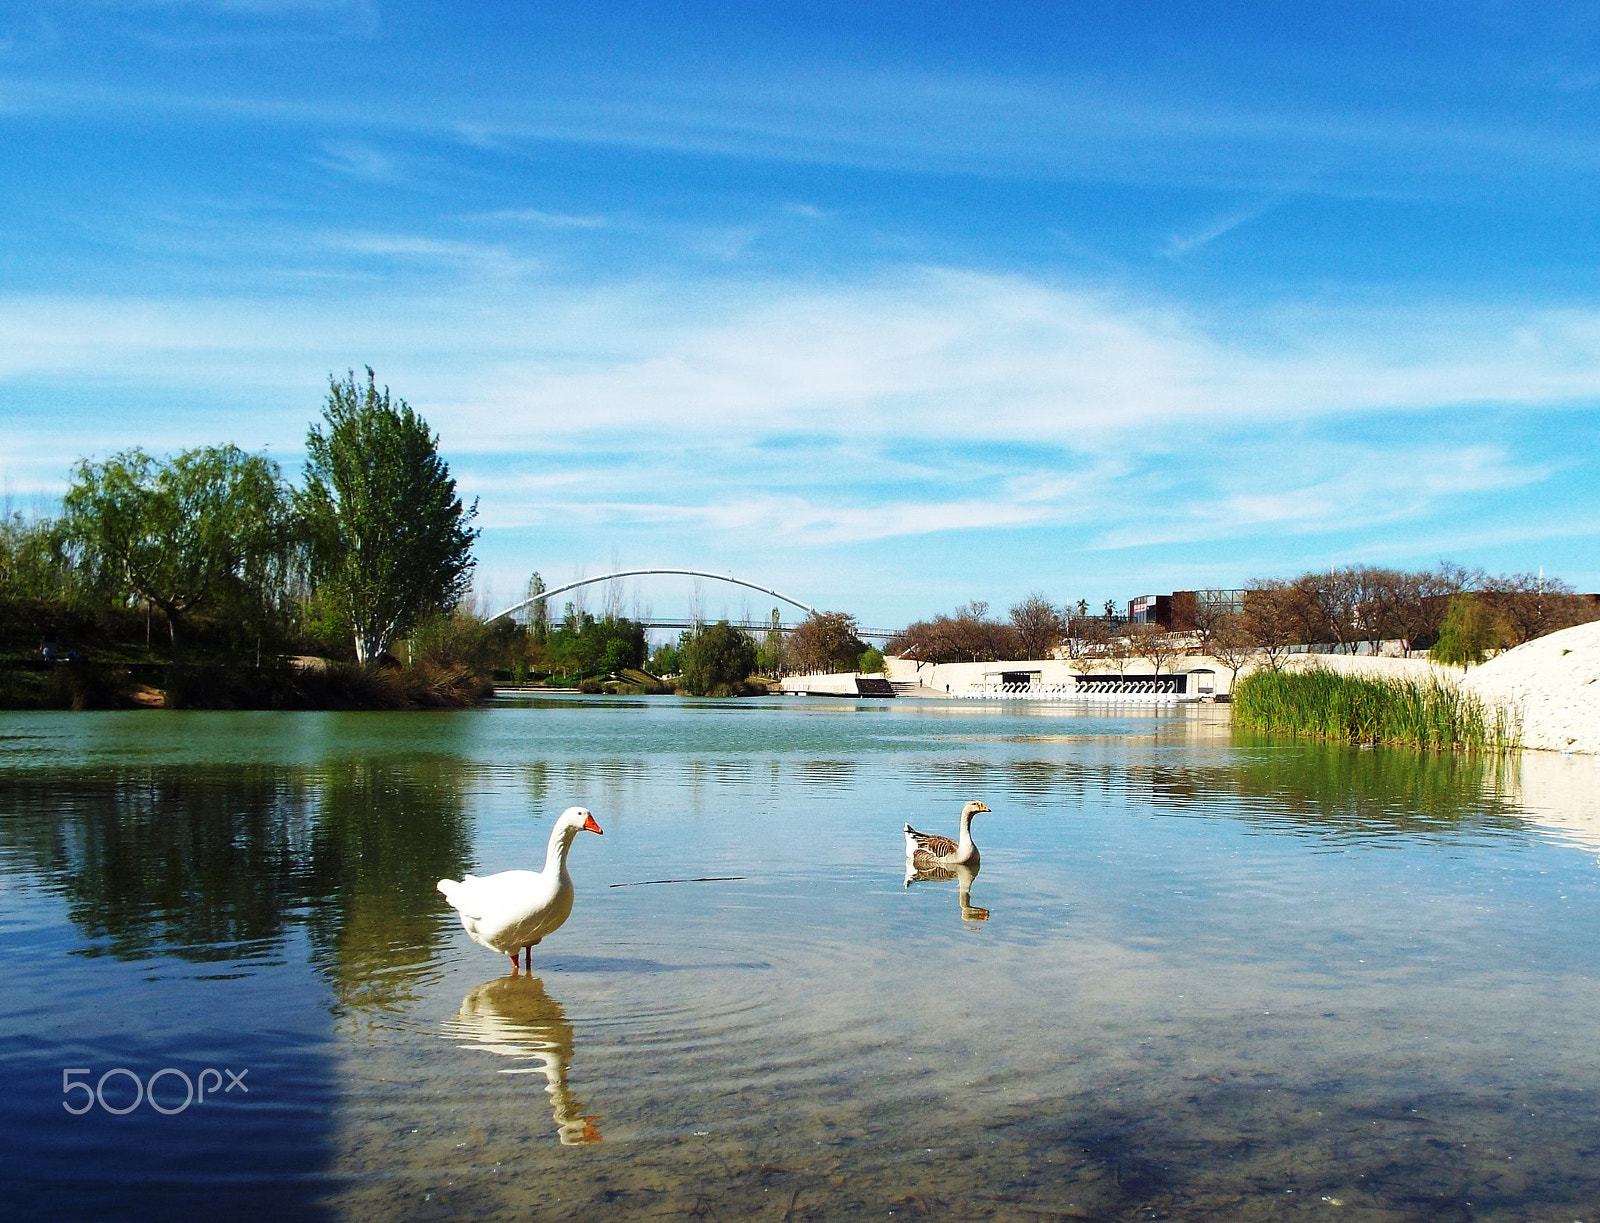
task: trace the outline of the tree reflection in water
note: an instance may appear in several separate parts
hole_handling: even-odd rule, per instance
[[[432,883],[467,866],[469,849],[460,762],[426,759],[340,764],[315,772],[255,766],[136,770],[46,778],[0,776],[0,847],[47,890],[66,898],[69,918],[91,943],[80,953],[136,960],[159,955],[197,962],[249,960],[278,954],[292,926],[302,925],[313,943],[315,963],[343,1005],[355,1008],[400,1005],[448,932]]]
[[[341,1005],[357,1010],[397,1008],[410,1000],[417,981],[449,934],[435,885],[439,877],[457,877],[469,865],[470,843],[462,798],[464,777],[460,763],[446,758],[423,758],[404,762],[354,762],[328,773],[318,787],[319,807],[312,838],[311,881],[316,900],[307,919],[315,949],[314,961],[333,986]]]
[[[559,1002],[548,995],[540,978],[527,976],[497,978],[474,988],[464,999],[458,1015],[444,1025],[449,1038],[465,1040],[464,1049],[481,1049],[521,1061],[532,1061],[538,1064],[501,1069],[502,1074],[538,1074],[544,1077],[559,1140],[562,1145],[583,1145],[601,1142],[597,1116],[587,1115],[568,1087],[567,1072],[574,1049],[574,1030]]]
[[[1232,751],[1209,760],[1185,753],[1129,755],[1116,759],[1017,759],[994,764],[975,777],[973,765],[934,764],[928,774],[939,785],[993,785],[998,779],[1018,801],[1034,806],[1081,805],[1098,795],[1145,803],[1163,811],[1223,814],[1285,832],[1331,840],[1379,841],[1399,836],[1446,836],[1516,833],[1527,828],[1517,796],[1523,763],[1516,755],[1462,754],[1397,747],[1364,748],[1354,745],[1235,733]]]

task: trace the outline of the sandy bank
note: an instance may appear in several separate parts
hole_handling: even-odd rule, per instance
[[[1472,670],[1462,682],[1464,688],[1486,702],[1514,712],[1520,720],[1522,745],[1530,748],[1600,754],[1600,621],[1555,632],[1517,647]]]

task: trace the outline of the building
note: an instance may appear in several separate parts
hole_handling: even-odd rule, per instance
[[[1210,623],[1224,615],[1236,614],[1243,610],[1245,591],[1241,589],[1213,589],[1177,591],[1169,595],[1145,595],[1131,600],[1128,605],[1128,618],[1131,623],[1156,624],[1169,632],[1193,632],[1203,623]]]

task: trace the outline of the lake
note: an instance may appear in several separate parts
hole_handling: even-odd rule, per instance
[[[441,714],[0,714],[0,1040],[7,1217],[573,1218],[1093,1218],[1590,1219],[1600,1186],[1600,772],[1592,758],[1531,755],[1499,761],[1255,738],[1230,731],[1225,707],[1191,705],[1152,713],[964,702],[546,698]],[[433,884],[441,877],[541,865],[552,820],[570,804],[589,806],[606,832],[573,846],[574,915],[534,953],[531,977],[470,942]],[[990,806],[973,827],[984,858],[975,879],[906,881],[902,825],[952,835],[966,799]]]

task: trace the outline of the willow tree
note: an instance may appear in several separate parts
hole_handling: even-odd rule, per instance
[[[312,572],[319,591],[334,598],[349,622],[359,662],[376,661],[423,616],[453,609],[469,585],[474,563],[470,550],[480,531],[470,526],[478,509],[464,506],[427,423],[406,402],[378,389],[370,366],[364,388],[351,371],[343,382],[332,377],[321,423],[308,430],[306,480],[301,504],[312,547]]]
[[[257,604],[271,599],[270,585],[283,579],[291,543],[287,526],[288,495],[276,464],[263,456],[250,455],[233,446],[194,448],[162,462],[135,448],[98,463],[83,461],[63,502],[63,534],[76,551],[92,583],[106,592],[145,600],[167,616],[174,663],[182,662],[185,620],[192,614],[241,593]]]

